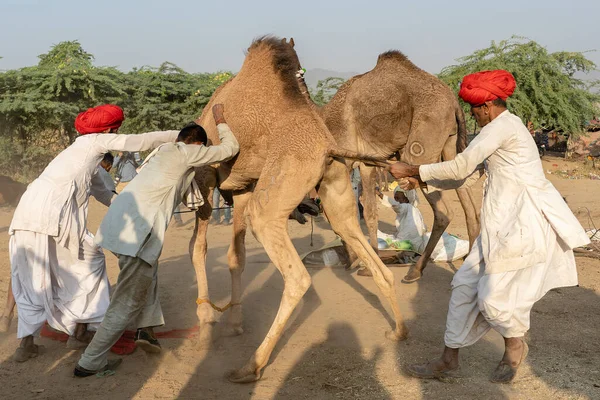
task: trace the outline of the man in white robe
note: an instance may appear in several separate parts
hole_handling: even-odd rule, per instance
[[[455,374],[459,366],[458,357],[459,349],[475,343],[492,328],[505,338],[505,354],[491,377],[492,382],[507,383],[513,380],[521,363],[527,356],[528,348],[523,338],[530,325],[530,314],[533,304],[553,288],[577,285],[577,272],[572,249],[589,243],[589,238],[554,186],[546,179],[535,143],[522,121],[506,109],[506,100],[517,87],[514,78],[508,71],[499,70],[482,72],[465,76],[458,96],[471,105],[471,113],[483,129],[464,151],[451,161],[435,164],[416,166],[403,163],[394,164],[390,171],[396,179],[406,178],[402,188],[412,188],[419,183],[427,185],[425,190],[450,189],[454,186],[475,181],[471,175],[477,176],[482,162],[487,174],[481,216],[481,232],[467,258],[454,277],[445,333],[445,349],[440,359],[425,364],[409,366],[408,373],[419,378],[438,378]]]
[[[147,150],[176,139],[178,131],[154,132],[137,135],[121,135],[115,134],[124,119],[122,109],[113,105],[103,105],[88,110],[80,114],[75,121],[75,126],[80,135],[73,144],[61,152],[29,186],[17,206],[9,229],[10,239],[9,248],[11,267],[12,288],[18,311],[18,338],[22,339],[13,359],[22,362],[38,355],[38,347],[33,342],[46,321],[53,328],[69,334],[74,345],[85,344],[75,341],[87,342],[92,334],[86,330],[89,323],[93,327],[101,322],[109,303],[109,284],[107,276],[104,255],[101,248],[94,244],[93,236],[86,228],[89,196],[93,195],[102,203],[109,206],[113,195],[106,187],[97,173],[97,169],[104,155],[110,151],[136,151]]]
[[[74,371],[76,377],[86,377],[117,366],[121,360],[107,360],[107,353],[132,321],[137,327],[135,343],[147,352],[161,352],[161,347],[153,332],[153,328],[165,324],[158,296],[157,278],[158,262],[163,246],[165,233],[175,210],[182,201],[195,175],[194,168],[224,161],[236,155],[240,146],[225,122],[222,105],[218,104],[213,107],[213,115],[217,126],[221,145],[206,146],[207,139],[206,133],[200,125],[191,124],[183,129],[178,136],[177,143],[164,144],[148,157],[137,175],[112,203],[97,232],[96,243],[119,257],[120,274],[105,317]]]
[[[415,190],[404,190],[398,186],[394,190],[394,198],[390,198],[377,189],[377,194],[383,206],[393,209],[396,214],[395,224],[396,228],[396,232],[393,236],[394,240],[402,241],[407,240],[411,242],[414,251],[420,254],[425,248],[424,236],[427,231],[422,215],[418,209],[418,197]],[[378,231],[378,237],[380,236]]]

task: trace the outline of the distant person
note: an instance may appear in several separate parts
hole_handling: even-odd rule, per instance
[[[139,153],[127,152],[120,152],[114,160],[113,168],[115,169],[115,179],[117,183],[117,190],[118,192],[122,191],[127,184],[137,175],[137,169],[141,163]]]
[[[157,275],[159,258],[162,251],[165,233],[173,214],[194,182],[195,168],[221,162],[236,155],[240,146],[225,121],[222,105],[217,104],[212,109],[221,144],[207,147],[207,135],[202,127],[194,123],[183,128],[177,137],[177,143],[167,143],[157,148],[154,153],[148,156],[138,175],[113,201],[97,232],[96,244],[118,255],[120,271],[119,277],[106,314],[98,330],[73,371],[76,377],[87,377],[108,369],[114,369],[122,360],[107,360],[107,353],[120,337],[130,323],[136,323],[135,343],[145,351],[155,353],[161,351],[161,346],[154,334],[153,328],[165,324],[158,296]]]
[[[34,344],[34,337],[38,336],[46,321],[53,328],[69,334],[69,341],[75,346],[88,343],[93,326],[102,320],[109,301],[109,287],[103,250],[93,243],[93,235],[86,229],[89,198],[90,194],[108,207],[113,196],[98,176],[97,169],[105,154],[110,151],[134,151],[151,149],[163,143],[175,141],[178,131],[155,132],[138,135],[121,135],[115,134],[124,119],[122,108],[114,105],[102,105],[80,113],[75,120],[75,127],[80,135],[71,145],[60,153],[28,187],[15,210],[9,230],[10,239],[9,248],[11,267],[12,289],[18,310],[18,326],[17,337],[22,340],[14,356],[15,361],[22,362],[38,355],[38,346]]]
[[[212,203],[213,208],[211,220],[211,223],[217,225],[221,224],[226,225],[231,225],[231,214],[232,216],[231,206],[224,201],[221,207],[221,200],[222,196],[218,188],[214,187]],[[223,221],[221,221],[221,211],[223,211]]]
[[[98,174],[102,180],[109,191],[116,194],[116,190],[115,183],[110,173],[113,166],[114,158],[113,154],[109,152],[104,155],[104,156],[98,168]]]

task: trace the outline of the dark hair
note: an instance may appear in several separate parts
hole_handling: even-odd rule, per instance
[[[207,143],[207,136],[206,132],[203,127],[194,122],[191,122],[182,129],[178,135],[177,140],[179,142],[193,143],[198,142],[202,142],[205,146]]]
[[[103,158],[102,161],[103,162],[109,163],[111,166],[114,162],[114,156],[111,154],[113,153],[107,152],[109,153],[105,153]]]
[[[506,101],[500,98],[496,98],[496,99],[491,102],[498,107],[507,108],[507,104]]]

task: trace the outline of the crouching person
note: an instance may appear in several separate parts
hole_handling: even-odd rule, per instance
[[[87,377],[108,369],[114,369],[122,360],[107,360],[107,353],[120,337],[130,323],[136,322],[136,344],[147,352],[160,352],[161,348],[152,328],[165,324],[157,292],[157,278],[158,260],[162,251],[164,235],[175,210],[185,197],[195,176],[194,168],[220,162],[232,158],[239,150],[239,145],[226,123],[223,113],[223,105],[217,104],[212,109],[221,142],[220,146],[207,146],[207,135],[202,127],[194,123],[187,126],[180,132],[176,143],[167,143],[159,147],[147,158],[138,175],[114,200],[101,224],[96,237],[97,244],[115,253],[119,260],[120,274],[106,314],[97,332],[74,370],[74,376]]]

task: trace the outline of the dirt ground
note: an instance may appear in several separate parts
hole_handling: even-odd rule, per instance
[[[600,399],[600,261],[587,258],[577,258],[580,286],[550,291],[533,309],[529,336],[530,354],[515,384],[502,386],[490,383],[488,378],[502,355],[502,338],[493,331],[477,344],[462,351],[462,378],[454,383],[411,379],[402,372],[405,365],[438,356],[443,346],[443,335],[453,269],[461,265],[430,264],[422,280],[410,286],[399,282],[407,269],[393,266],[400,306],[410,330],[410,339],[400,343],[389,342],[384,336],[391,323],[390,307],[380,295],[372,279],[360,277],[341,268],[309,267],[313,283],[290,322],[259,383],[242,385],[229,383],[224,377],[229,370],[242,366],[262,340],[276,313],[283,285],[281,277],[250,232],[247,237],[248,261],[244,277],[244,334],[237,337],[218,337],[209,349],[199,349],[192,339],[162,339],[164,353],[152,357],[139,350],[126,357],[115,375],[102,378],[75,379],[71,373],[81,352],[66,350],[64,343],[43,338],[38,341],[46,347],[43,355],[19,365],[10,359],[17,345],[15,320],[8,334],[0,338],[0,399],[97,399],[161,399],[165,398],[238,399],[560,399],[572,398]],[[187,252],[193,225],[190,214],[184,214],[185,227],[169,229],[160,266],[160,295],[166,321],[165,330],[189,328],[196,324],[195,306],[196,288],[194,273]],[[208,273],[212,300],[222,306],[229,301],[230,280],[226,260],[231,231],[231,226],[211,226],[209,233]],[[563,179],[555,174],[547,175],[564,196],[586,229],[590,226],[587,211],[576,212],[581,207],[588,207],[593,220],[600,224],[600,181]],[[314,224],[314,247],[310,246],[311,225],[289,224],[292,240],[301,254],[318,248],[336,237],[324,219]],[[1,209],[0,214],[0,304],[4,304],[10,268],[8,258],[8,230],[12,209]],[[452,204],[456,214],[448,232],[466,237],[465,222],[455,195]],[[103,205],[91,202],[89,228],[94,233],[105,211]],[[576,168],[575,164],[549,157],[543,164],[547,171]],[[392,233],[394,216],[392,210],[380,209],[380,229]],[[115,283],[118,269],[115,256],[106,253],[110,282]],[[433,212],[423,203],[420,208],[430,228]]]

